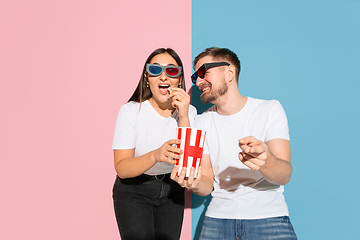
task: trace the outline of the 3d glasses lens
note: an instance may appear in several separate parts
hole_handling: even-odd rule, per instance
[[[192,82],[192,83],[196,84],[197,79],[198,77],[203,78],[204,78],[205,74],[205,66],[203,65],[191,76]]]
[[[159,75],[160,75],[162,71],[162,68],[159,66],[151,65],[153,66],[149,66],[148,71],[149,69],[149,74],[152,75],[156,75],[154,76]]]
[[[197,78],[197,76],[198,78],[197,73],[194,73],[191,77],[192,83],[195,84],[196,84]]]
[[[205,68],[206,67],[202,66],[198,69],[197,73],[200,78],[203,78],[205,74]]]
[[[179,69],[174,67],[167,67],[166,70],[166,74],[169,76],[174,76],[178,75],[179,71]]]

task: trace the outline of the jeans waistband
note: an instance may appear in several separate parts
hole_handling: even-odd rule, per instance
[[[144,182],[146,181],[155,180],[162,181],[167,179],[171,179],[170,178],[171,173],[166,173],[168,174],[151,175],[146,174],[142,174],[138,176],[133,178],[129,178],[129,180],[132,179],[137,179]]]

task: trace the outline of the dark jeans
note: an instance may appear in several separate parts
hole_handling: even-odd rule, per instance
[[[178,240],[180,236],[183,218],[184,208],[184,189],[178,184],[170,178],[170,174],[153,176],[143,174],[135,178],[121,179],[117,176],[113,189],[113,196],[114,208],[120,234],[122,240]]]

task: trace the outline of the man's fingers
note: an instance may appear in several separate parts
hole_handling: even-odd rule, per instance
[[[245,164],[246,162],[250,162],[258,166],[261,166],[265,164],[265,160],[260,159],[256,158],[248,157],[249,158],[245,157],[243,157],[239,160],[241,160],[241,162]]]
[[[250,147],[247,145],[241,145],[239,142],[239,146],[242,151],[248,153],[250,152]]]
[[[266,151],[267,149],[267,147],[265,143],[251,136],[252,137],[248,137],[241,139],[239,139],[239,147],[246,153],[260,154]]]
[[[247,136],[249,137],[245,137],[241,139],[239,139],[239,144],[247,144],[252,143],[258,140],[253,136]]]
[[[242,163],[251,169],[254,170],[259,170],[261,166],[259,166],[250,161],[245,161]]]
[[[239,155],[239,159],[243,164],[247,166],[253,170],[259,170],[265,163],[265,159],[260,159],[252,156],[248,154],[246,154],[242,152],[240,152]]]
[[[252,146],[244,145],[239,145],[240,149],[245,153],[250,154],[255,157],[260,154],[264,152],[262,149],[262,147],[256,146],[250,147]]]
[[[249,153],[252,154],[260,154],[266,151],[266,148],[265,147],[261,145],[256,145],[258,146],[254,146],[250,147]]]

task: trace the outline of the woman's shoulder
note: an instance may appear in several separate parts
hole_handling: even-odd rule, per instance
[[[132,101],[131,101],[124,104],[120,107],[119,113],[122,115],[130,115],[134,116],[138,113],[139,113],[141,105],[140,103]]]
[[[140,103],[132,101],[128,101],[130,102],[127,102],[121,106],[121,108],[128,109],[130,109],[138,107],[140,104]]]

